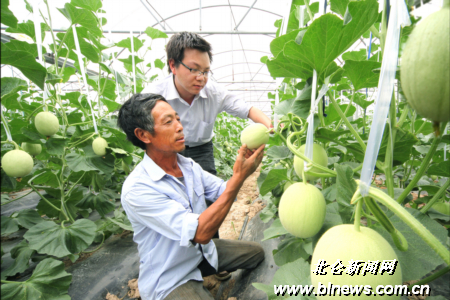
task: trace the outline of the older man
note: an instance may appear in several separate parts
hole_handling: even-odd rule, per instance
[[[124,103],[119,113],[118,124],[133,144],[145,150],[144,158],[127,178],[123,186],[121,202],[134,229],[134,240],[138,245],[140,261],[139,289],[143,300],[164,299],[193,299],[213,299],[212,295],[202,286],[202,277],[225,271],[233,271],[240,268],[249,269],[256,267],[264,258],[264,251],[258,243],[241,241],[212,239],[225,218],[245,179],[254,172],[262,160],[264,145],[252,153],[243,145],[240,149],[233,170],[233,176],[226,182],[205,171],[191,159],[177,154],[185,149],[185,137],[179,115],[165,100],[162,96],[154,94],[137,94]],[[210,207],[206,208],[205,199],[214,202]]]

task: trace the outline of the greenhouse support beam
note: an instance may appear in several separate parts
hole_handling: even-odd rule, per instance
[[[245,14],[239,22],[234,29],[235,30],[236,30],[237,32],[238,28],[242,22],[246,17],[257,1],[258,0],[255,0],[251,6],[247,11]]]
[[[152,16],[164,30],[166,29],[164,25],[162,24],[161,23],[154,15],[144,2],[143,0],[140,0],[142,4]]]

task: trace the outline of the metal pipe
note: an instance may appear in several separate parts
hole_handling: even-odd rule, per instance
[[[202,31],[202,17],[201,13],[202,9],[201,0],[199,0],[199,31]]]
[[[255,0],[251,6],[247,11],[243,17],[240,21],[236,26],[236,27],[233,29],[237,31],[238,29],[238,28],[247,15],[253,7],[254,5],[257,1],[258,0]]]
[[[165,26],[160,23],[160,22],[154,15],[151,11],[145,4],[143,0],[140,0],[143,5],[152,16],[165,31]]]

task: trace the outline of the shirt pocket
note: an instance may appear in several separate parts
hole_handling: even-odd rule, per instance
[[[213,129],[215,122],[208,123],[203,121],[201,121],[199,125],[198,132],[198,136],[203,140],[207,140],[207,141],[211,138]]]

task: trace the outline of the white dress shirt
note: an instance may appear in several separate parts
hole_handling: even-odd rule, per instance
[[[122,189],[121,202],[134,230],[134,240],[137,244],[140,258],[139,290],[143,300],[155,300],[164,299],[174,289],[190,280],[203,281],[200,270],[196,267],[202,260],[202,253],[212,267],[218,270],[218,257],[215,245],[212,239],[207,245],[201,245],[193,242],[197,229],[199,216],[206,208],[205,199],[215,201],[224,191],[227,183],[205,171],[191,159],[177,154],[178,164],[183,174],[185,184],[181,183],[177,178],[164,172],[146,153],[142,162],[138,164],[126,180]]]
[[[218,114],[224,111],[236,117],[247,119],[249,111],[252,106],[248,104],[239,97],[231,93],[210,79],[199,94],[195,96],[191,105],[181,98],[175,86],[172,73],[165,78],[159,81],[154,82],[143,90],[141,93],[153,93],[162,95],[179,115],[184,129],[185,139],[185,144],[190,147],[203,145],[211,140],[214,136],[213,129],[216,118]]]

